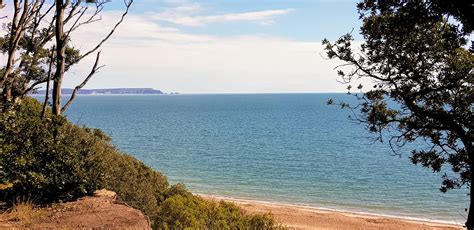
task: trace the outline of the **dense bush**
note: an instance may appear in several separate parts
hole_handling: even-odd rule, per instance
[[[166,177],[155,171],[133,157],[115,152],[110,152],[108,167],[104,167],[104,171],[106,176],[106,184],[104,187],[117,193],[118,198],[135,208],[139,209],[143,212],[154,222],[156,222],[159,206],[164,199],[165,194],[168,189],[168,183]]]
[[[0,200],[8,202],[20,197],[31,199],[39,203],[45,203],[75,199],[91,193],[97,189],[105,188],[116,192],[119,199],[145,213],[151,219],[154,229],[271,229],[277,226],[270,215],[245,215],[243,211],[234,204],[205,200],[188,192],[184,186],[179,184],[170,187],[165,176],[155,171],[138,160],[126,154],[120,153],[110,142],[110,138],[99,130],[76,126],[67,121],[64,117],[54,117],[48,116],[41,120],[41,104],[33,99],[26,99],[21,105],[11,112],[0,114]]]
[[[47,117],[43,121],[40,117],[41,105],[33,100],[26,100],[17,109],[6,114],[0,114],[1,121],[0,130],[1,135],[0,144],[0,182],[12,184],[13,188],[0,191],[1,198],[7,201],[13,201],[13,198],[22,197],[32,199],[38,202],[47,202],[72,199],[87,194],[104,185],[103,173],[94,169],[99,168],[101,161],[97,149],[98,138],[90,130],[79,128],[70,124],[62,117],[55,118]],[[56,139],[52,134],[55,129],[59,130]]]
[[[166,195],[166,200],[161,204],[160,209],[157,229],[172,229],[176,228],[181,229],[189,228],[206,229],[272,229],[277,227],[273,219],[270,214],[258,215],[245,215],[242,209],[231,203],[221,201],[221,202],[210,201],[196,196],[187,191],[182,185],[175,185],[170,188]]]

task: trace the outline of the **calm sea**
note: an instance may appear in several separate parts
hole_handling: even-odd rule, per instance
[[[394,156],[386,144],[374,143],[362,126],[348,120],[349,111],[325,104],[328,98],[351,100],[346,94],[260,94],[256,95],[196,95],[80,96],[67,113],[71,121],[92,127],[100,128],[110,135],[118,148],[138,158],[167,176],[171,183],[183,183],[194,192],[227,197],[355,211],[463,223],[468,200],[465,190],[450,191],[446,195],[439,192],[441,174],[433,174],[431,170],[410,164],[408,157],[410,149],[405,149],[402,157]]]

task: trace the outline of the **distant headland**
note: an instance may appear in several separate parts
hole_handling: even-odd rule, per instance
[[[111,88],[109,89],[82,89],[78,90],[77,94],[86,95],[113,95],[132,94],[164,94],[162,91],[153,89],[154,88]],[[63,88],[65,89],[62,89],[62,94],[72,94],[72,93],[74,89],[67,88]],[[39,90],[34,94],[44,94],[46,90]]]

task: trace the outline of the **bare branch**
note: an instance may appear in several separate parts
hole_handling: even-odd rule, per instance
[[[118,27],[123,21],[125,17],[128,13],[131,5],[133,2],[133,0],[128,0],[130,1],[125,1],[126,10],[125,11],[122,15],[120,19],[115,25],[106,37],[95,47],[81,56],[77,61],[77,62],[81,61],[81,60],[94,52],[100,48],[113,34]],[[69,65],[66,69],[68,69]]]
[[[72,103],[76,97],[77,92],[86,85],[93,75],[97,73],[99,69],[100,69],[105,66],[104,65],[100,66],[98,66],[100,58],[100,52],[101,54],[100,50],[97,54],[95,62],[93,67],[91,71],[88,76],[84,79],[82,83],[75,87],[75,88],[72,93],[70,98],[66,104],[65,104],[61,110],[61,113],[63,113]]]
[[[103,9],[103,4],[104,6],[105,2],[99,2],[101,3],[96,3],[96,7],[94,12],[89,18],[82,22],[80,22],[81,19],[87,11],[88,9],[88,7],[84,7],[80,10],[78,12],[79,16],[78,16],[73,24],[66,33],[66,38],[68,38],[71,32],[75,31],[75,30],[83,25],[89,24],[101,20],[101,16],[100,18],[96,18]]]
[[[64,20],[64,24],[66,24],[73,18],[78,14],[81,12],[76,10],[79,8],[81,1],[76,1],[71,7],[70,11],[67,14],[66,18]],[[69,5],[69,1],[63,6],[66,7]]]
[[[54,63],[53,60],[55,49],[54,45],[51,50],[50,60],[48,72],[47,77],[47,82],[45,95],[45,99],[43,105],[41,116],[42,120],[44,117],[45,113],[48,101],[49,101],[50,85],[52,69],[53,63]]]
[[[83,16],[87,10],[89,8],[85,7],[78,11],[80,12],[79,16],[78,16],[73,24],[69,30],[66,34],[66,38],[68,38],[70,34],[76,26],[76,24],[78,24],[80,20]]]

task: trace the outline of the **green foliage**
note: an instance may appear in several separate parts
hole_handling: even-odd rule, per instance
[[[98,189],[105,188],[116,192],[119,200],[123,201],[131,206],[140,210],[149,217],[155,229],[270,229],[278,227],[270,215],[247,215],[238,207],[229,203],[205,200],[191,193],[181,184],[169,186],[166,177],[147,166],[138,160],[126,154],[121,153],[110,143],[111,139],[98,129],[82,128],[69,123],[64,117],[52,117],[40,118],[42,108],[40,103],[33,99],[26,99],[13,110],[0,114],[0,201],[13,201],[18,197],[26,197],[40,203],[71,200],[89,194]],[[56,139],[53,131],[57,130]]]
[[[333,43],[323,40],[329,58],[345,61],[344,70],[339,70],[338,74],[344,82],[350,84],[353,78],[366,78],[374,82],[372,90],[363,92],[359,86],[360,93],[353,94],[360,102],[357,106],[347,107],[353,109],[358,108],[360,113],[355,119],[366,125],[369,131],[376,134],[380,140],[385,139],[382,133],[387,131],[390,145],[395,152],[408,143],[417,143],[411,152],[411,161],[438,172],[450,165],[453,173],[445,173],[440,190],[443,192],[466,185],[471,188],[470,195],[471,201],[468,218],[466,225],[468,229],[474,229],[474,117],[474,43],[471,38],[474,27],[474,6],[471,1],[448,1],[438,0],[416,1],[395,1],[363,0],[357,6],[363,24],[360,31],[365,40],[358,53],[352,44],[353,38],[351,34],[346,34]],[[334,104],[334,100],[327,103]]]
[[[248,229],[274,229],[279,227],[272,218],[270,214],[258,215],[247,215],[238,207],[234,204],[226,202],[217,202],[208,200],[195,196],[187,191],[182,185],[171,186],[167,193],[165,201],[162,204],[159,211],[159,220],[156,227],[160,229]]]
[[[372,90],[362,91],[362,86],[358,87],[361,93],[354,94],[361,103],[357,106],[344,106],[350,108],[358,108],[360,113],[355,119],[366,125],[369,131],[376,134],[381,141],[384,137],[381,132],[392,131],[388,138],[390,145],[395,152],[408,143],[424,141],[426,145],[416,145],[412,152],[411,159],[414,164],[420,164],[438,173],[445,166],[450,165],[456,177],[444,176],[441,191],[446,192],[447,190],[471,184],[474,153],[474,118],[473,114],[474,94],[474,47],[469,48],[470,35],[474,29],[473,10],[474,6],[466,1],[388,1],[366,0],[357,5],[363,24],[360,31],[365,40],[358,53],[352,44],[353,38],[351,34],[346,34],[333,43],[324,40],[328,57],[341,60],[347,64],[337,72],[344,82],[350,84],[353,78],[367,78],[374,82]]]
[[[0,196],[6,200],[13,201],[13,197],[30,197],[40,202],[49,202],[59,200],[69,200],[92,192],[103,185],[104,181],[100,171],[96,171],[101,157],[98,153],[96,144],[99,139],[87,130],[76,127],[70,124],[62,117],[54,118],[49,117],[44,120],[40,119],[41,105],[33,100],[26,100],[15,110],[1,115],[1,142],[0,181],[13,183],[13,189],[1,191]],[[59,134],[55,140],[52,130],[57,128]]]
[[[166,177],[155,171],[136,159],[130,156],[112,151],[108,153],[105,164],[109,166],[104,167],[104,171],[106,183],[105,188],[117,192],[118,198],[131,206],[140,210],[146,214],[155,223],[158,216],[158,210],[161,203],[164,199],[164,195],[168,188],[168,183]]]

